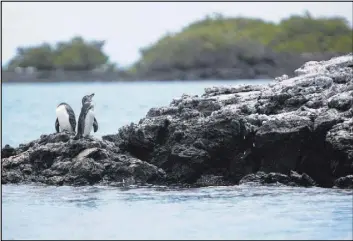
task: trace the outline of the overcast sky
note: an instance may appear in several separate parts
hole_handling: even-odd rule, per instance
[[[37,45],[43,42],[55,43],[62,40],[68,40],[75,35],[80,35],[89,40],[106,40],[105,51],[110,57],[112,61],[125,66],[131,64],[139,58],[139,48],[143,47],[154,42],[167,32],[175,32],[192,22],[214,12],[219,12],[226,16],[236,16],[255,17],[270,21],[276,22],[293,14],[302,14],[306,9],[314,16],[343,16],[352,24],[352,2],[281,2],[277,3],[271,2],[186,2],[129,2],[87,2],[83,3],[57,2],[2,2],[2,61],[4,65],[15,55],[17,46]]]

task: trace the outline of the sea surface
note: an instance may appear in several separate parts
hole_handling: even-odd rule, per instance
[[[172,189],[165,187],[128,187],[124,188],[95,186],[91,187],[57,187],[41,185],[10,185],[2,185],[2,239],[193,239],[344,239],[349,240],[353,238],[353,195],[352,190],[346,190],[315,188],[298,188],[279,186],[258,186],[244,185],[228,187],[212,187],[193,189]],[[137,122],[146,115],[147,111],[152,107],[169,105],[172,99],[186,93],[200,96],[206,87],[217,85],[254,84],[265,84],[270,80],[250,81],[236,81],[146,82],[92,83],[6,84],[2,84],[2,146],[9,144],[14,146],[36,139],[42,134],[54,133],[55,107],[63,100],[72,106],[78,118],[82,96],[94,92],[95,111],[99,125],[99,130],[94,136],[116,133],[118,128],[131,122]]]

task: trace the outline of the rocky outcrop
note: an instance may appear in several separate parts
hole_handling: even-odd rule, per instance
[[[139,123],[120,128],[118,134],[104,136],[103,139],[114,142],[121,150],[149,163],[156,165],[166,171],[168,183],[200,183],[204,185],[208,183],[218,184],[237,183],[245,176],[260,171],[267,173],[273,172],[289,176],[292,171],[310,176],[321,187],[332,187],[336,179],[353,173],[353,121],[353,101],[352,54],[325,61],[319,62],[310,61],[294,72],[298,75],[294,78],[282,77],[267,85],[248,85],[206,88],[202,96],[184,95],[173,100],[169,106],[151,109]]]
[[[39,139],[14,149],[8,146],[2,150],[2,154],[7,158],[2,158],[2,183],[13,183],[38,182],[55,185],[83,185],[104,184],[115,185],[134,184],[145,184],[148,182],[153,183],[154,181],[163,180],[165,175],[164,171],[151,164],[140,160],[129,155],[119,153],[119,149],[113,143],[109,142],[92,139],[86,139],[74,140],[73,137],[66,133],[57,133],[59,134],[42,135]]]
[[[102,141],[94,140],[74,140],[65,133],[53,134],[14,149],[8,146],[2,149],[3,182],[39,181],[51,184],[70,184],[84,185],[98,183],[120,183],[124,180],[131,180],[135,183],[150,183],[204,186],[219,185],[230,185],[249,182],[264,184],[273,183],[281,183],[286,185],[352,188],[351,183],[353,172],[353,55],[350,54],[326,61],[318,62],[311,61],[295,71],[296,77],[283,76],[266,85],[243,85],[206,88],[202,96],[184,95],[173,100],[169,106],[150,109],[146,116],[137,123],[132,123],[119,129],[117,134],[103,136]]]

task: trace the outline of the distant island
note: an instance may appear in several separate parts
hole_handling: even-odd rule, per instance
[[[49,81],[53,82],[66,81],[108,81],[131,80],[191,80],[214,79],[248,79],[271,78],[285,74],[292,73],[297,67],[310,60],[326,60],[352,51],[353,42],[352,38],[353,32],[346,19],[340,17],[322,18],[314,18],[307,12],[302,16],[294,15],[282,20],[277,24],[258,19],[239,17],[231,18],[216,14],[210,15],[201,20],[192,23],[177,33],[168,33],[152,45],[140,49],[141,57],[135,64],[123,69],[116,63],[111,62],[108,55],[103,51],[104,41],[88,41],[78,35],[65,42],[58,42],[55,46],[45,43],[37,46],[19,47],[17,53],[7,66],[3,67],[2,82],[24,82]]]

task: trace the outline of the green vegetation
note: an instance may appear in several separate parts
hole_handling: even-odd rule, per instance
[[[204,19],[191,24],[178,33],[174,34],[168,34],[152,45],[140,50],[142,56],[141,60],[136,63],[137,67],[148,70],[158,70],[171,68],[186,69],[197,67],[217,66],[218,63],[224,66],[225,63],[230,62],[236,55],[238,59],[245,60],[249,63],[254,59],[263,58],[267,49],[276,52],[303,53],[307,52],[311,53],[320,52],[352,52],[353,33],[346,20],[338,17],[332,18],[313,18],[309,13],[305,13],[304,16],[292,16],[276,24],[258,19],[244,18],[226,18],[219,14],[212,16],[208,16]]]
[[[235,18],[226,18],[218,13],[191,24],[178,33],[167,34],[155,43],[140,50],[142,58],[125,73],[132,75],[149,71],[167,71],[171,69],[185,70],[195,68],[219,67],[232,67],[234,62],[241,61],[251,65],[263,60],[267,63],[273,63],[273,53],[296,53],[335,52],[340,53],[352,51],[352,29],[345,19],[337,17],[333,18],[313,18],[308,12],[301,16],[291,16],[277,24],[257,19],[239,17]],[[56,69],[71,70],[90,70],[104,66],[113,69],[114,65],[109,63],[109,58],[103,51],[104,41],[86,41],[80,37],[75,37],[68,42],[60,42],[53,46],[46,43],[36,46],[18,48],[17,55],[9,62],[8,69],[13,69],[17,67],[34,67],[38,70],[52,70]]]
[[[80,37],[75,37],[67,42],[60,42],[54,47],[46,43],[44,43],[38,46],[33,46],[25,48],[22,47],[17,49],[17,54],[10,62],[7,69],[12,69],[16,67],[34,67],[40,70],[52,70],[56,69],[71,70],[91,70],[103,66],[107,66],[112,67],[112,65],[108,63],[108,56],[103,51],[104,41],[95,41],[89,42]]]

